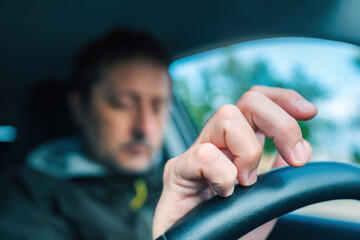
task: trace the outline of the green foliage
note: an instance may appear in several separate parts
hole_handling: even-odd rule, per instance
[[[360,164],[360,155],[359,151],[355,150],[353,152],[352,161],[355,163]]]
[[[190,89],[189,85],[190,79],[175,79],[176,87],[180,94],[199,132],[207,120],[216,110],[220,106],[227,103],[235,103],[251,86],[258,85],[262,85],[287,88],[295,89],[307,99],[312,102],[317,99],[326,97],[324,89],[319,86],[315,80],[308,76],[304,70],[300,67],[293,68],[293,73],[291,79],[282,79],[275,75],[270,68],[270,64],[265,59],[259,59],[252,63],[248,63],[236,57],[232,48],[228,47],[223,50],[225,60],[216,66],[212,66],[206,67],[201,70],[201,88],[196,90]],[[301,122],[299,123],[305,138],[309,138],[312,126],[310,122]],[[265,151],[275,151],[272,141],[267,140],[265,144]]]

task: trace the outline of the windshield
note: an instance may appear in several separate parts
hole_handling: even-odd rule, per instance
[[[184,58],[173,63],[170,70],[175,83],[175,92],[180,96],[196,128],[199,132],[204,124],[219,106],[229,103],[235,103],[244,92],[254,85],[276,86],[294,89],[300,93],[318,107],[318,115],[312,120],[300,123],[303,135],[313,146],[312,161],[335,161],[360,163],[360,98],[358,94],[360,90],[360,48],[350,44],[325,40],[301,38],[276,38],[242,43]],[[297,214],[309,215],[360,222],[360,216],[353,213],[360,210],[360,202],[352,200],[337,200],[313,205],[296,211]],[[262,159],[259,168],[260,173],[269,170],[277,152],[271,140],[267,138]]]
[[[310,121],[300,123],[304,137],[310,141],[314,149],[313,160],[319,161],[326,160],[353,162],[360,162],[360,99],[358,95],[360,88],[360,47],[344,43],[317,39],[295,38],[277,38],[243,43],[214,50],[182,59],[175,62],[171,67],[171,74],[174,79],[176,91],[183,100],[196,127],[199,131],[207,120],[219,106],[229,103],[235,103],[240,96],[253,85],[279,86],[296,90],[318,107],[319,112],[316,118]],[[275,153],[275,147],[268,138],[265,148],[264,158]]]

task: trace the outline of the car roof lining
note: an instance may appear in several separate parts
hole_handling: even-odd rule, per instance
[[[95,0],[81,1],[54,1],[38,0],[36,5],[30,1],[13,0],[0,2],[0,29],[2,33],[0,48],[1,55],[0,62],[0,109],[5,109],[9,116],[4,117],[13,119],[12,115],[16,111],[9,109],[21,101],[25,91],[35,82],[41,79],[50,78],[66,79],[69,75],[69,64],[74,54],[85,44],[97,38],[116,26],[128,27],[152,33],[169,48],[174,60],[208,50],[240,42],[263,38],[297,36],[338,40],[360,45],[360,31],[357,23],[360,22],[360,1],[354,0],[321,0],[317,1],[309,0],[244,0],[240,1],[236,0],[219,1],[215,0],[179,1],[171,1],[159,0],[155,1],[139,0],[125,1],[107,0],[99,2]]]
[[[22,2],[21,5],[15,1],[4,3],[0,11],[2,29],[4,34],[2,39],[1,50],[3,56],[1,63],[4,69],[14,70],[18,68],[23,69],[31,79],[38,79],[42,77],[64,77],[68,76],[68,64],[72,57],[84,44],[100,36],[110,29],[116,26],[130,27],[152,33],[162,41],[170,50],[173,55],[173,60],[211,49],[239,42],[263,38],[287,36],[312,37],[345,41],[360,45],[360,32],[356,26],[360,19],[356,11],[359,7],[359,1],[352,0],[348,1],[330,0],[323,1],[301,0],[278,0],[270,1],[266,0],[240,1],[235,0],[223,1],[208,0],[188,1],[171,1],[159,0],[155,2],[151,1],[104,1],[100,3],[94,0],[83,2],[77,1],[65,2],[55,2],[40,0],[36,6],[31,2]],[[15,78],[19,74],[15,71],[5,71],[1,77],[8,79]],[[45,76],[40,75],[46,72]]]

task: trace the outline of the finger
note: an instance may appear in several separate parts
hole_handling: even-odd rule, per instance
[[[257,178],[257,169],[262,153],[262,147],[254,131],[239,109],[234,105],[225,105],[220,107],[210,120],[208,122],[204,128],[195,144],[200,144],[210,142],[223,151],[225,155],[233,161],[237,169],[238,173],[237,179],[242,186],[249,186],[256,182]]]
[[[237,175],[237,170],[233,163],[215,146],[209,143],[203,143],[205,144],[200,144],[190,149],[176,161],[174,172],[177,177],[177,185],[188,187],[190,192],[186,194],[191,195],[198,194],[208,186],[204,185],[202,188],[194,187],[194,181],[200,181],[205,180],[209,182],[217,194],[225,197],[230,195],[234,192],[234,187]]]
[[[269,138],[273,139],[275,145],[284,160],[292,166],[296,167],[304,165],[308,161],[310,156],[305,147],[302,136],[301,130],[296,120],[279,106],[263,94],[257,91],[249,91],[243,95],[241,99],[237,104],[243,114],[254,130],[260,130]]]
[[[265,135],[260,131],[256,131],[258,132],[255,132],[257,138],[259,142],[262,149],[264,148],[265,142]],[[222,148],[221,151],[230,159],[234,159],[234,155],[232,154],[228,148]]]
[[[295,91],[290,89],[278,88],[262,86],[255,86],[250,89],[250,91],[256,91],[260,92],[265,95],[282,108],[290,115],[294,117],[295,119],[300,120],[307,120],[313,118],[317,114],[317,110],[316,106],[311,103],[304,98],[298,93]]]
[[[265,134],[260,131],[256,131],[256,133],[255,133],[259,141],[262,148],[264,148],[265,142]]]
[[[205,200],[209,199],[212,195],[208,184],[212,185],[217,194],[225,197],[231,195],[234,190],[234,185],[236,181],[237,170],[233,163],[216,147],[212,144],[206,143],[194,146],[180,156],[169,160],[165,165],[163,179],[164,184],[162,193],[156,208],[153,220],[153,236],[157,237],[192,209]]]
[[[272,169],[274,169],[282,167],[288,166],[288,165],[284,159],[282,158],[280,154],[279,153],[276,157],[272,167]],[[305,147],[310,154],[310,158],[311,158],[312,152],[312,148],[310,144],[307,140],[304,140],[304,143]]]

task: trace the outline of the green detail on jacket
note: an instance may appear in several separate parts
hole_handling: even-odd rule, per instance
[[[143,206],[147,199],[148,195],[148,191],[147,186],[145,180],[141,179],[137,179],[134,181],[134,185],[135,191],[136,193],[134,197],[129,203],[129,208],[133,211],[137,211]]]

